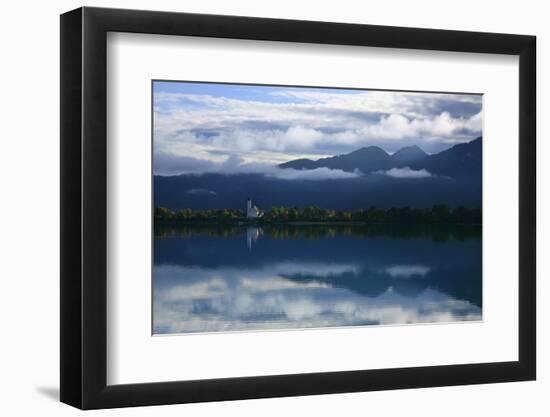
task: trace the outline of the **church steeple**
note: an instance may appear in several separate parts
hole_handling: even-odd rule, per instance
[[[262,217],[264,213],[259,210],[256,206],[252,206],[252,201],[250,197],[249,196],[247,202],[246,217],[249,218],[260,218]]]

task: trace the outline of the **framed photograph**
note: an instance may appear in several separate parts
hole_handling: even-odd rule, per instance
[[[228,16],[91,8],[84,7],[61,15],[61,402],[87,409],[533,380],[536,376],[535,185],[535,37],[529,36]]]

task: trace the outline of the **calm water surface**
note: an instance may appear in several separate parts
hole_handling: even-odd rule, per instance
[[[390,225],[367,226],[363,225],[284,225],[278,226],[158,225],[155,229],[153,284],[153,330],[154,334],[301,328],[338,326],[449,322],[482,319],[482,266],[481,226],[439,226],[409,227]]]

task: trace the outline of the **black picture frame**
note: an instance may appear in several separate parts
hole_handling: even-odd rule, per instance
[[[535,380],[536,376],[536,120],[536,38],[532,36],[272,19],[96,8],[84,7],[61,15],[61,325],[61,401],[82,409],[89,409],[320,394]],[[519,361],[504,362],[265,376],[107,386],[107,284],[107,180],[106,41],[108,32],[121,32],[312,43],[515,55],[519,57],[519,294]]]

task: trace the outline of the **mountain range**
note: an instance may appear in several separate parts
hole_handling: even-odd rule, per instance
[[[453,206],[462,205],[472,207],[481,207],[482,193],[482,137],[469,142],[458,144],[436,154],[427,154],[417,146],[405,147],[390,155],[382,149],[374,146],[364,147],[350,153],[316,160],[300,159],[287,162],[277,166],[283,171],[289,170],[291,174],[323,168],[354,173],[343,178],[309,179],[298,177],[288,179],[259,173],[249,174],[230,174],[212,173],[154,177],[154,204],[175,210],[185,208],[198,209],[243,208],[249,196],[260,209],[275,206],[303,207],[313,205],[330,209],[349,210],[373,206],[386,208],[391,207],[430,207],[435,204],[445,203]]]
[[[391,155],[379,147],[375,146],[364,147],[350,153],[316,160],[306,159],[299,159],[280,164],[279,167],[301,170],[310,170],[320,168],[338,169],[348,172],[360,171],[365,174],[389,170],[393,168],[401,168],[408,167],[413,170],[419,170],[423,169],[434,175],[440,175],[459,178],[477,176],[481,174],[482,138],[480,137],[470,142],[456,145],[439,153],[430,155],[426,153],[419,147],[415,145],[403,148]]]

